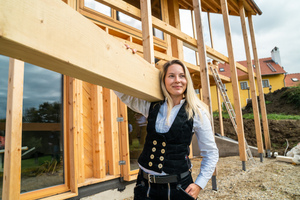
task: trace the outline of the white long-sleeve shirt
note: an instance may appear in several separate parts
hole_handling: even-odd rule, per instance
[[[201,165],[200,172],[195,182],[198,186],[199,185],[203,190],[209,180],[212,176],[219,158],[219,152],[214,140],[214,136],[209,118],[207,116],[201,109],[202,119],[200,119],[200,116],[196,114],[193,120],[193,129],[197,138],[200,151],[203,158]],[[185,100],[183,99],[180,104],[173,107],[169,119],[169,123],[167,123],[167,105],[166,100],[161,106],[157,117],[155,127],[157,132],[162,133],[168,132],[178,113]],[[120,100],[133,110],[136,112],[140,113],[146,117],[148,117],[151,102],[143,100],[130,96],[115,91],[116,95],[120,98]],[[144,168],[140,165],[143,171],[155,175],[166,175],[166,173],[158,173]]]

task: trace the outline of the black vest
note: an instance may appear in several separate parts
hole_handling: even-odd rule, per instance
[[[139,164],[145,168],[153,171],[161,173],[163,171],[169,174],[179,174],[187,171],[191,168],[191,163],[188,157],[190,152],[189,148],[192,138],[193,132],[193,119],[188,120],[188,117],[185,108],[186,103],[183,104],[178,113],[170,129],[167,133],[160,133],[156,132],[155,125],[157,116],[160,108],[163,102],[155,102],[151,104],[149,112],[147,130],[147,134],[145,143],[143,151],[140,156],[138,160]]]

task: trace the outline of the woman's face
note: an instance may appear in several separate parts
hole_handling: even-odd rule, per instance
[[[172,64],[172,65],[168,67],[167,72],[165,78],[165,85],[167,90],[172,98],[183,97],[183,93],[185,92],[187,86],[187,82],[184,70],[182,66],[178,64]]]

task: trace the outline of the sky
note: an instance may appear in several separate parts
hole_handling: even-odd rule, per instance
[[[252,17],[255,31],[257,49],[259,58],[271,57],[271,51],[275,46],[279,48],[281,59],[281,64],[288,73],[300,73],[300,64],[299,60],[300,56],[300,11],[299,13],[300,4],[299,0],[282,1],[266,0],[255,0],[263,15],[257,15]],[[238,61],[246,60],[244,44],[240,19],[238,16],[230,16],[230,22],[235,60]],[[227,49],[222,16],[221,14],[211,14],[211,20],[214,48],[214,49],[227,56]],[[181,11],[181,27],[182,31],[192,36],[192,26],[185,20],[191,16],[190,12]],[[202,14],[204,30],[204,36],[206,45],[210,46],[210,39],[208,29],[207,15],[205,11]],[[186,60],[194,60],[193,55],[189,53],[184,54]],[[251,46],[250,34],[248,34],[249,39],[249,43]],[[249,31],[248,20],[246,17],[248,31]],[[252,46],[251,49],[251,56],[253,60],[252,50]]]

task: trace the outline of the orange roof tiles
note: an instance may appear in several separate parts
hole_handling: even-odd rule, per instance
[[[295,86],[299,84],[300,84],[300,73],[294,73],[292,74],[287,74],[285,78],[285,86],[288,87]],[[295,80],[296,79],[299,81],[293,81],[292,78]]]
[[[287,72],[280,66],[281,65],[275,63],[270,56],[269,58],[265,58],[259,59],[259,60],[261,71],[261,75],[265,75],[282,74]],[[229,64],[225,63],[226,64],[221,64],[221,63],[217,66],[219,66],[219,74],[221,74],[228,77],[231,77],[230,68]],[[247,74],[246,73],[238,69],[237,68],[237,72],[238,76],[242,76]],[[243,66],[247,67],[247,61],[239,61],[237,62],[243,65]],[[222,72],[221,73],[220,68],[224,68],[224,72]],[[252,64],[254,65],[254,60],[252,60]],[[255,73],[255,69],[254,67],[254,71]]]

